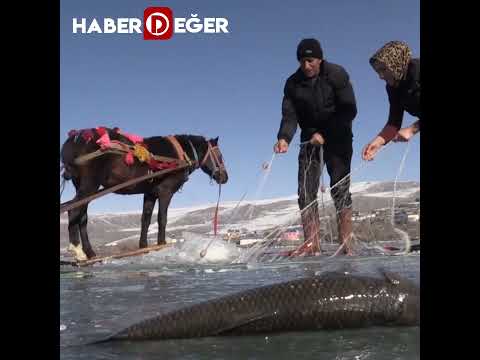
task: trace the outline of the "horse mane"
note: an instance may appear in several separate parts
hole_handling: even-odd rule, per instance
[[[176,139],[178,140],[181,145],[183,149],[192,160],[195,158],[194,154],[189,142],[190,141],[195,148],[196,152],[200,162],[207,150],[207,140],[204,136],[192,135],[180,134],[182,135],[175,135]]]

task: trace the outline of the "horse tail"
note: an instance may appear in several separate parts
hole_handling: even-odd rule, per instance
[[[62,178],[66,181],[68,181],[72,179],[72,173],[70,168],[65,165],[63,167]]]
[[[75,174],[75,170],[73,166],[76,155],[76,151],[74,143],[70,137],[63,145],[60,152],[60,156],[62,165],[60,170],[62,178],[67,181],[72,179]],[[63,174],[62,172],[63,169]]]

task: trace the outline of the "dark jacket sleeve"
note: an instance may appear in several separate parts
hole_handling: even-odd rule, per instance
[[[387,85],[387,92],[390,105],[388,121],[382,130],[378,135],[384,138],[386,143],[390,142],[394,138],[401,127],[403,120],[403,115],[404,111],[401,105],[398,93],[394,89]]]
[[[335,122],[340,122],[344,124],[351,123],[357,114],[357,110],[356,101],[352,85],[349,79],[349,76],[345,69],[339,66],[338,67],[332,76],[332,82],[335,88],[336,100],[336,105]]]
[[[282,102],[282,117],[279,132],[278,130],[277,138],[278,140],[282,139],[286,140],[289,145],[297,129],[298,120],[296,111],[293,103],[289,95],[288,88],[288,80],[284,89],[284,96]]]

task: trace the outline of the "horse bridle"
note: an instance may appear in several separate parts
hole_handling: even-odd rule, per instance
[[[224,171],[225,171],[225,166],[222,160],[221,159],[220,151],[218,147],[218,145],[212,146],[210,142],[208,141],[207,140],[208,147],[207,151],[203,159],[200,164],[201,168],[205,163],[208,158],[210,158],[214,168],[212,174],[213,177],[217,172]]]

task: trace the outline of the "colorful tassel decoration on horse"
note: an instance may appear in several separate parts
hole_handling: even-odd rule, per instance
[[[68,133],[68,138],[73,137],[78,135],[79,133],[78,131],[73,129],[74,130],[70,130]]]
[[[142,137],[138,135],[126,133],[122,131],[119,128],[118,133],[124,136],[135,144],[143,142],[143,137]]]
[[[133,152],[129,152],[125,155],[124,159],[125,163],[129,166],[133,164],[134,162],[134,157],[132,153]]]
[[[135,144],[134,147],[134,155],[142,162],[148,162],[150,159],[150,154],[148,150],[146,148],[139,144]]]
[[[102,150],[103,150],[107,149],[111,147],[111,143],[110,138],[108,134],[108,132],[105,132],[97,141],[96,143],[99,145]]]
[[[81,131],[81,135],[85,142],[88,143],[92,140],[94,135],[92,131],[93,130],[87,129]]]
[[[103,127],[97,127],[96,129],[97,133],[100,137],[104,136],[107,132],[105,128]]]

